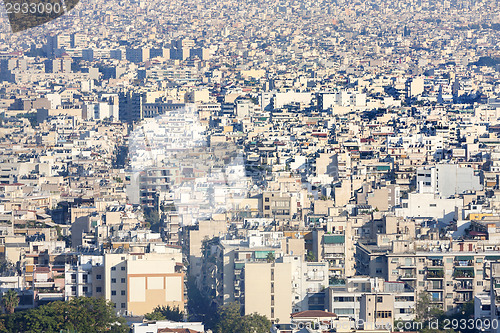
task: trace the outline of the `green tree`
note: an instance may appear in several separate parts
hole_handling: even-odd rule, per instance
[[[158,306],[154,308],[153,312],[146,314],[145,317],[148,320],[169,320],[176,321],[178,322],[183,320],[184,314],[178,307],[162,306]]]
[[[271,251],[269,251],[266,256],[266,259],[268,263],[271,263],[275,261],[275,257],[273,252]]]
[[[309,262],[315,262],[316,260],[314,253],[312,251],[308,250],[306,256],[306,261]]]
[[[155,232],[159,232],[161,225],[161,220],[158,212],[157,209],[153,208],[145,208],[144,213],[145,222],[149,225],[151,230]]]
[[[260,315],[256,313],[252,313],[254,314],[247,315],[243,317],[244,319],[244,326],[247,327],[246,332],[251,333],[265,333],[269,332],[271,327],[271,323],[267,317]]]
[[[37,308],[4,315],[0,318],[4,328],[1,332],[32,332],[34,333],[43,332],[77,331],[79,333],[93,333],[102,332],[125,333],[130,330],[124,319],[117,316],[112,303],[107,301],[103,298],[83,297],[78,297],[66,302],[58,301],[43,305]]]
[[[10,289],[2,295],[2,304],[4,308],[6,313],[10,314],[14,313],[15,308],[19,305],[19,297],[17,293],[17,292],[12,289]]]
[[[255,313],[250,315],[241,316],[240,311],[240,307],[238,303],[230,303],[229,305],[222,307],[219,311],[219,319],[214,331],[218,333],[232,333],[236,332],[241,333],[268,333],[271,327],[271,322],[264,316]]]
[[[444,313],[442,309],[431,303],[431,298],[429,293],[425,292],[422,292],[418,294],[415,310],[417,320],[427,323],[429,320],[443,317]]]

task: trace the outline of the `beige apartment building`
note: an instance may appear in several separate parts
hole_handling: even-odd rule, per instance
[[[283,322],[289,319],[292,309],[292,267],[291,263],[246,263],[245,267],[244,290],[245,294],[244,299],[244,308],[245,314],[250,314],[256,312],[267,317],[273,322]]]
[[[122,314],[135,315],[143,315],[151,311],[158,305],[177,307],[184,311],[184,275],[181,251],[171,251],[171,253],[119,253],[105,254],[103,269],[94,271],[93,281],[97,281],[95,288],[101,285],[100,291],[104,297],[114,303],[117,310]]]
[[[464,304],[474,299],[474,295],[484,292],[489,292],[490,286],[489,268],[491,263],[500,261],[500,257],[497,246],[478,241],[462,241],[437,240],[433,241],[393,241],[392,245],[384,246],[369,245],[358,243],[357,248],[357,268],[360,273],[383,278],[387,281],[397,281],[404,282],[406,289],[415,291],[417,294],[424,291],[430,294],[432,303],[448,312],[456,311]]]
[[[360,310],[360,319],[363,323],[363,329],[371,330],[384,327],[394,327],[394,295],[392,294],[369,293],[361,295]]]
[[[326,217],[327,233],[322,229],[315,229],[313,232],[313,250],[316,260],[321,261],[325,261],[329,263],[329,275],[333,278],[341,278],[354,275],[354,256],[355,250],[352,232],[353,231],[352,224],[353,221],[344,217]]]

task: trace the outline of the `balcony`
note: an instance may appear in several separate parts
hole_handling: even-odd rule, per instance
[[[474,268],[472,267],[456,267],[454,272],[453,277],[456,279],[473,279],[475,275],[474,272]]]
[[[430,302],[433,303],[443,303],[443,299],[441,298],[431,298]]]
[[[431,258],[433,259],[429,259],[431,260],[431,265],[429,266],[434,267],[443,267],[444,265],[444,261],[441,259]]]
[[[437,283],[429,283],[426,288],[426,290],[431,291],[442,291],[443,287],[442,281],[438,281],[440,280],[436,281],[430,281],[433,282],[439,282]]]
[[[474,265],[474,261],[472,260],[455,260],[454,262],[454,266],[463,267],[473,267]]]
[[[471,291],[474,289],[472,281],[464,280],[463,279],[462,283],[456,283],[454,286],[454,290],[458,292]]]
[[[428,279],[443,279],[444,277],[444,271],[441,269],[428,269],[426,277]]]
[[[457,303],[466,303],[472,300],[472,298],[462,297],[458,297],[454,299],[454,302]]]
[[[402,280],[412,280],[416,279],[416,275],[412,273],[406,273],[400,276],[401,281]]]
[[[454,261],[454,265],[456,266],[463,267],[470,267],[474,266],[474,256],[456,256]]]

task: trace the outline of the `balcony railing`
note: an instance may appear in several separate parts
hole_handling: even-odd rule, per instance
[[[457,291],[470,291],[474,289],[472,283],[465,284],[457,283],[456,285],[455,283],[454,289]]]
[[[455,269],[453,276],[457,279],[461,279],[474,278],[475,275],[473,270],[469,270]]]
[[[444,278],[444,271],[440,270],[429,270],[426,277],[429,279],[440,279]]]
[[[455,266],[465,267],[469,267],[474,266],[474,264],[473,260],[455,260],[454,263]]]
[[[444,262],[441,260],[432,260],[431,266],[434,267],[440,267],[444,266]]]

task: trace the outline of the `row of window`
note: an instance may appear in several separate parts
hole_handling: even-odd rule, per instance
[[[394,275],[400,275],[400,274],[399,270],[395,269],[397,270],[392,270],[391,274]],[[478,276],[484,275],[483,274],[483,270],[477,270],[476,272]],[[426,274],[426,271],[424,270],[418,270],[418,274],[422,275]],[[452,270],[446,270],[446,275],[451,276],[453,272]],[[377,273],[382,273],[382,271],[381,269],[377,269]],[[404,269],[403,269],[401,274],[403,274],[405,273]]]
[[[111,271],[116,271],[116,266],[112,266],[114,267],[111,267]],[[125,265],[124,267],[123,265],[121,268],[121,271],[125,271],[126,269]]]
[[[122,309],[126,308],[126,303],[121,303],[121,307]],[[112,305],[116,308],[116,304]]]
[[[414,263],[412,259],[410,258],[404,258],[404,264],[407,265],[413,265]],[[392,264],[396,264],[400,263],[400,258],[392,258],[391,261]],[[449,258],[445,258],[446,263],[452,263],[456,260],[455,259],[451,257]],[[424,263],[426,262],[426,258],[414,258],[417,259],[419,263]],[[376,258],[376,262],[382,262],[384,257],[380,256]],[[483,262],[483,258],[476,258],[476,263],[481,263]],[[472,245],[473,244],[469,244],[469,251],[473,251]],[[463,248],[463,244],[459,244],[462,246]],[[438,260],[441,261],[441,259]],[[493,249],[488,249],[491,250]]]
[[[421,287],[425,287],[425,281],[420,281],[419,280],[418,285]],[[453,286],[453,282],[451,281],[447,281],[446,284],[446,286],[451,287],[449,286]],[[483,286],[483,281],[478,281],[476,282],[477,286]],[[439,289],[441,288],[437,288],[435,289]]]
[[[391,318],[392,316],[392,311],[377,311],[376,314],[376,318]]]

